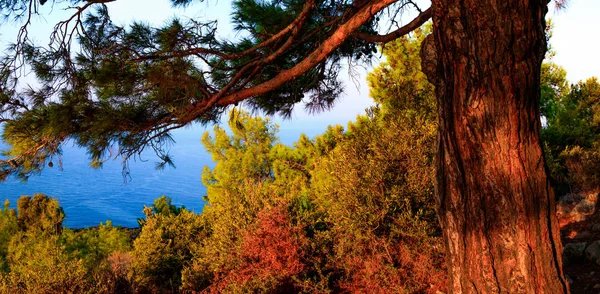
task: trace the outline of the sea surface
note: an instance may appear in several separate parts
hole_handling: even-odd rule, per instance
[[[16,200],[22,195],[32,195],[36,193],[42,193],[58,199],[66,214],[64,225],[71,228],[78,228],[98,225],[110,219],[115,225],[127,227],[137,227],[137,219],[144,216],[142,212],[144,205],[150,206],[155,198],[165,195],[172,198],[173,204],[180,205],[199,213],[205,204],[202,198],[207,192],[201,181],[201,173],[204,166],[214,167],[214,163],[200,142],[202,134],[213,127],[194,126],[186,129],[177,130],[172,133],[176,142],[169,150],[177,168],[168,167],[163,170],[156,170],[155,165],[158,160],[151,152],[144,153],[142,160],[130,161],[130,178],[123,178],[121,159],[107,161],[101,169],[91,169],[86,151],[68,143],[63,147],[62,170],[55,164],[53,168],[45,168],[40,176],[32,176],[25,184],[14,178],[0,184],[0,200],[9,199],[12,208],[16,206]],[[280,142],[291,146],[303,132],[310,137],[323,133],[330,124],[340,124],[345,125],[348,120],[332,119],[325,118],[278,121]],[[6,148],[0,140],[0,149]]]

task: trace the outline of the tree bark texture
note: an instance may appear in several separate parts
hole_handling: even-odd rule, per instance
[[[438,140],[436,202],[447,251],[450,291],[456,293],[568,293],[568,285],[562,272],[561,245],[558,223],[555,214],[555,198],[551,188],[539,138],[540,124],[539,104],[540,94],[540,68],[546,49],[545,22],[548,0],[432,0],[434,33],[426,39],[422,50],[423,68],[429,79],[435,84],[440,122]]]

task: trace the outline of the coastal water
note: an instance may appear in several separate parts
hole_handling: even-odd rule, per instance
[[[201,212],[204,205],[202,198],[207,192],[201,181],[201,173],[204,166],[215,166],[200,142],[203,133],[213,128],[195,127],[175,131],[173,135],[176,143],[169,149],[177,168],[155,169],[156,157],[150,152],[143,154],[142,160],[130,161],[130,178],[123,178],[121,160],[107,161],[101,169],[90,169],[88,156],[84,150],[70,144],[65,144],[62,159],[62,171],[56,163],[53,168],[45,168],[40,176],[33,176],[24,184],[14,178],[0,184],[0,200],[8,199],[14,208],[20,195],[32,195],[36,193],[42,193],[58,199],[66,214],[65,226],[72,228],[93,226],[110,219],[114,224],[129,227],[137,227],[137,218],[143,217],[142,209],[144,205],[150,206],[154,199],[164,194],[172,198],[174,204],[183,205],[196,212]],[[322,133],[330,123],[344,123],[349,120],[331,119],[317,119],[315,120],[297,120],[277,122],[280,126],[279,134],[280,142],[290,146],[303,132],[311,137]],[[0,149],[6,148],[0,141]]]

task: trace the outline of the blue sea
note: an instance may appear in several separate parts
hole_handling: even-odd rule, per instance
[[[176,143],[169,149],[177,168],[168,167],[163,170],[156,170],[155,165],[158,160],[152,152],[145,153],[140,160],[130,161],[130,178],[123,178],[121,160],[107,161],[101,169],[91,169],[86,151],[68,143],[63,147],[62,169],[57,168],[57,164],[52,168],[45,168],[40,176],[33,176],[24,184],[14,178],[0,184],[0,200],[8,199],[14,208],[19,196],[42,193],[58,199],[66,214],[64,226],[72,228],[95,226],[110,219],[116,225],[127,227],[137,227],[137,218],[143,217],[142,207],[152,205],[154,199],[164,195],[171,197],[175,205],[183,205],[187,208],[196,212],[201,212],[205,203],[201,200],[207,191],[201,181],[201,173],[204,166],[215,166],[200,142],[203,133],[208,130],[212,131],[212,127],[193,126],[186,129],[177,130],[172,133]],[[278,121],[280,142],[290,146],[297,140],[300,134],[304,133],[310,137],[323,133],[329,124],[344,124],[351,119],[329,118],[325,114],[325,118]],[[6,148],[0,141],[0,149]]]

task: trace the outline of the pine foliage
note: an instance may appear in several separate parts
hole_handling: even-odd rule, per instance
[[[1,154],[9,159],[0,161],[0,182],[13,175],[23,180],[60,160],[61,147],[68,139],[88,150],[91,167],[100,167],[107,158],[121,156],[124,163],[124,173],[128,172],[126,163],[146,149],[152,149],[162,161],[159,168],[173,164],[168,152],[171,141],[170,131],[192,123],[208,124],[217,122],[230,105],[237,105],[242,100],[245,107],[268,115],[279,114],[285,117],[290,115],[296,104],[301,103],[311,112],[329,109],[344,90],[338,78],[343,61],[369,61],[376,51],[376,45],[357,38],[349,38],[337,45],[323,60],[286,82],[265,92],[237,99],[237,94],[249,89],[257,89],[306,60],[311,60],[310,54],[319,51],[324,41],[331,38],[338,28],[372,3],[357,1],[300,1],[296,0],[274,1],[233,1],[232,22],[240,37],[233,40],[222,40],[217,37],[215,21],[173,19],[162,26],[154,27],[139,21],[123,27],[111,21],[108,3],[115,0],[52,0],[51,5],[55,9],[70,7],[74,17],[55,25],[49,46],[41,46],[28,37],[32,17],[41,12],[40,7],[47,1],[31,0],[11,0],[0,3],[0,11],[7,20],[21,20],[22,27],[15,43],[0,60],[0,122],[5,122],[1,138],[11,147]],[[356,30],[361,33],[376,34],[377,17],[366,21]],[[37,77],[37,85],[27,87],[18,81],[28,69]],[[410,1],[400,1],[389,7],[397,12],[415,5]],[[194,0],[172,0],[173,7],[189,6]]]

